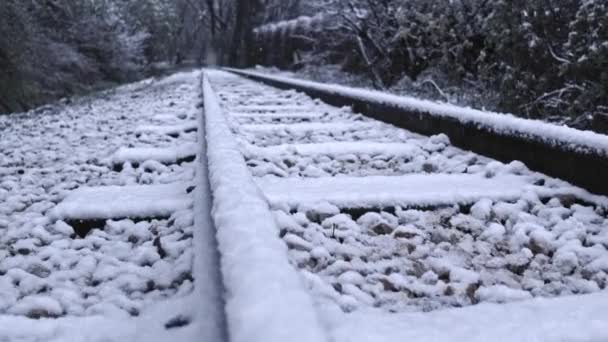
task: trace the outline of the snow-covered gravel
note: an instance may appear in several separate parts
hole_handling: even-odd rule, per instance
[[[485,158],[462,152],[442,144],[439,145],[427,142],[424,146],[418,139],[409,139],[405,143],[360,141],[354,142],[326,142],[314,144],[275,145],[264,148],[249,146],[245,149],[244,153],[256,176],[263,176],[267,174],[272,174],[283,177],[294,176],[315,177],[323,177],[345,175],[353,176],[390,175],[400,175],[412,173],[436,173],[440,170],[444,173],[462,173],[473,172],[480,164],[484,162]]]
[[[301,268],[305,277],[314,284],[318,295],[325,300],[333,300],[346,312],[362,307],[378,307],[391,312],[427,311],[448,307],[459,307],[482,302],[502,303],[536,296],[545,297],[596,292],[605,289],[608,284],[608,222],[605,211],[589,205],[574,204],[563,206],[557,197],[544,204],[535,195],[514,202],[493,201],[489,199],[480,200],[471,207],[458,205],[442,209],[428,210],[402,209],[372,211],[340,209],[329,204],[320,210],[303,207],[295,213],[279,210],[275,211],[275,217],[282,229],[281,234],[289,247],[291,259]]]
[[[195,143],[200,86],[200,72],[181,73],[161,80],[147,80],[79,100],[74,103],[44,112],[33,112],[0,117],[0,341],[59,340],[138,340],[151,331],[154,338],[144,337],[147,341],[194,332],[189,326],[176,333],[175,327],[188,325],[191,306],[186,299],[193,293],[193,225],[192,196],[185,185],[193,181],[195,168],[192,160],[177,164],[170,161],[183,155],[183,146],[187,146],[189,156]],[[70,226],[52,209],[74,190],[83,187],[103,187],[90,189],[86,199],[90,208],[83,208],[72,201],[69,210],[72,216],[96,206],[110,220],[98,222],[84,238],[78,237]],[[179,205],[166,207],[161,203],[147,209],[145,198],[138,203],[139,186],[166,191],[174,186]],[[120,193],[120,199],[108,192],[102,197],[107,185],[112,190],[124,185],[132,194]],[[140,210],[149,217],[126,219],[131,209]],[[120,172],[113,170],[118,159],[124,163]]]
[[[333,337],[338,341],[399,341],[406,336],[427,340],[448,341],[453,337],[483,341],[477,335],[492,338],[490,326],[475,326],[476,315],[507,322],[514,316],[510,329],[527,329],[530,335],[518,334],[515,340],[560,340],[560,329],[552,330],[559,309],[571,311],[572,321],[561,332],[569,340],[602,339],[608,337],[593,321],[608,323],[608,308],[600,318],[601,305],[589,305],[589,310],[573,310],[576,297],[583,303],[608,303],[604,290],[608,283],[608,201],[562,182],[530,171],[518,161],[507,165],[452,147],[446,136],[425,137],[362,117],[344,108],[333,108],[292,91],[283,91],[220,72],[213,72],[211,80],[226,110],[228,121],[239,142],[241,151],[262,192],[268,196],[281,237],[289,249],[290,260],[306,282]],[[422,206],[378,206],[372,202],[352,205],[359,198],[348,200],[334,196],[338,191],[347,195],[349,185],[331,181],[333,177],[401,176],[411,174],[432,175],[425,182],[432,186],[434,174],[440,181],[447,174],[468,174],[490,179],[501,176],[521,176],[524,182],[516,199],[495,195],[489,188],[488,195],[461,202],[456,195],[452,204],[425,202]],[[375,190],[362,179],[353,182],[353,195]],[[497,340],[511,340],[507,324],[497,323]],[[545,315],[532,324],[530,310],[536,307]],[[395,182],[395,192],[408,192],[408,183]],[[303,181],[313,178],[319,180],[315,190]],[[434,318],[443,329],[441,333],[432,331]],[[291,99],[296,99],[302,109],[295,114]],[[461,327],[457,324],[458,311],[463,310]],[[281,103],[291,105],[284,111],[280,110]],[[320,201],[310,203],[311,194]],[[399,319],[408,319],[417,324],[410,324]],[[359,197],[374,199],[374,194]],[[298,206],[298,188],[302,193]],[[336,202],[321,201],[325,197]],[[302,111],[308,115],[297,117]]]

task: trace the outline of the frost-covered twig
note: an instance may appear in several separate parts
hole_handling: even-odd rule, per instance
[[[371,61],[368,55],[361,37],[357,35],[357,41],[359,50],[361,54],[361,55],[370,71],[374,77],[374,84],[381,89],[384,89],[383,81],[378,72]]]
[[[426,79],[421,82],[422,85],[427,84],[431,84],[437,91],[445,100],[447,102],[449,102],[449,97],[433,80],[429,78],[430,79]]]
[[[571,60],[570,62],[568,59],[558,56],[554,51],[551,45],[550,44],[546,44],[548,45],[548,49],[552,57],[561,63],[567,64],[571,64]]]

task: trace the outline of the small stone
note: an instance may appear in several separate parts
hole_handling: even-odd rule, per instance
[[[30,265],[27,269],[27,272],[41,278],[45,278],[49,276],[51,272],[49,269],[42,265],[38,264],[32,264],[34,265]]]
[[[434,173],[437,171],[437,167],[434,164],[430,163],[424,163],[422,166],[422,170],[427,173]]]
[[[339,214],[340,212],[339,208],[327,202],[323,202],[314,205],[308,208],[302,208],[305,210],[299,210],[305,212],[306,216],[310,221],[320,223],[326,219],[335,215]]]
[[[357,220],[357,224],[373,232],[378,235],[384,235],[392,233],[394,231],[394,227],[380,214],[375,212],[368,212],[362,216]]]
[[[148,280],[146,283],[146,293],[149,292],[153,291],[156,287],[156,285],[154,281],[152,280]]]
[[[395,292],[399,292],[399,289],[389,280],[385,278],[380,279],[380,281],[382,284],[385,291]]]
[[[153,240],[153,244],[157,249],[157,251],[161,258],[161,259],[167,256],[167,254],[163,247],[162,246],[160,236],[158,236]]]
[[[23,255],[28,255],[32,252],[29,249],[25,248],[19,248],[18,250],[17,248],[17,253]]]
[[[378,235],[387,235],[393,232],[393,228],[389,225],[385,223],[379,223],[372,228],[372,231]]]
[[[534,255],[539,254],[546,254],[545,248],[543,248],[543,246],[534,239],[531,239],[528,245],[527,246],[532,252]]]
[[[288,233],[283,238],[283,239],[287,244],[290,249],[293,249],[303,251],[309,251],[313,249],[313,245],[309,242],[298,236],[294,234]]]
[[[426,272],[421,276],[421,279],[424,283],[428,285],[432,285],[436,284],[439,278],[438,278],[437,274],[430,270]]]
[[[169,330],[170,329],[178,328],[186,326],[190,324],[191,322],[191,318],[186,316],[180,315],[178,315],[165,323],[165,329]]]
[[[284,159],[283,162],[288,168],[290,168],[294,166],[295,166],[295,162],[291,161],[293,160],[288,159]]]
[[[477,202],[470,208],[470,212],[473,217],[477,219],[482,221],[486,221],[490,219],[492,214],[492,209],[493,201],[489,199],[482,199]]]
[[[394,231],[393,236],[394,238],[398,238],[411,239],[421,235],[421,231],[415,227],[411,225],[406,225],[408,226],[400,226]]]
[[[41,295],[34,295],[32,296],[28,296],[23,298],[12,307],[9,311],[11,314],[22,315],[33,319],[48,318],[55,318],[61,316],[63,313],[63,309],[60,303],[56,300],[50,297]]]
[[[455,292],[453,287],[451,286],[447,286],[444,291],[444,295],[446,296],[450,296],[454,295]]]
[[[468,285],[465,291],[466,296],[469,298],[472,304],[476,304],[479,301],[475,294],[481,285],[480,283],[474,283]]]
[[[50,318],[56,317],[56,315],[51,314],[51,313],[44,309],[31,309],[26,315],[26,317],[33,319]]]
[[[564,207],[570,207],[578,201],[578,199],[575,195],[569,194],[565,194],[561,195],[558,195],[556,196],[557,198]]]
[[[409,269],[407,273],[416,277],[420,278],[427,270],[425,266],[420,262],[418,261],[414,261],[412,265],[412,269]],[[449,272],[448,275],[449,277]]]

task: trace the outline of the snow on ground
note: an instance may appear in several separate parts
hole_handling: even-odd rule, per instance
[[[258,178],[257,183],[263,190],[270,204],[276,206],[286,205],[292,208],[296,208],[300,205],[312,205],[316,203],[326,201],[334,205],[344,208],[353,208],[364,207],[381,208],[393,206],[415,206],[422,207],[474,202],[485,197],[497,199],[516,199],[522,196],[527,187],[529,181],[528,177],[513,175],[497,175],[491,178],[486,178],[483,174],[431,175],[426,173],[402,176],[331,177],[318,177],[302,179],[291,177],[287,178],[269,177]]]
[[[0,116],[0,341],[150,341],[187,340],[200,333],[192,318],[200,302],[193,304],[193,223],[192,196],[185,185],[194,179],[194,162],[160,164],[157,152],[195,144],[198,95],[200,91],[199,72],[178,74],[161,80],[148,80],[82,99],[71,105],[43,114],[29,113]],[[81,218],[113,218],[95,225],[84,238],[76,236],[73,228],[64,221],[67,216]],[[117,152],[127,155],[121,171],[114,171],[111,158]],[[168,202],[159,203],[154,199],[163,194],[169,194]],[[175,127],[179,127],[180,136],[171,136]],[[154,201],[155,209],[147,204]]]
[[[188,122],[188,123],[168,125],[143,125],[137,128],[136,131],[138,134],[153,133],[160,135],[167,135],[176,137],[181,134],[189,133],[195,131],[197,128],[196,122]]]
[[[237,119],[240,124],[255,124],[278,123],[308,122],[313,120],[317,122],[329,122],[336,119],[336,115],[332,116],[324,113],[296,113],[289,113],[289,115],[285,115],[284,113],[274,114],[266,114],[261,116],[257,113],[247,113],[233,114],[233,117]]]
[[[425,313],[403,313],[386,315],[369,308],[351,313],[344,313],[328,308],[325,317],[329,318],[330,333],[335,341],[354,342],[380,341],[385,342],[418,341],[464,341],[477,342],[498,341],[505,342],[540,341],[597,342],[606,341],[608,334],[606,330],[608,310],[608,297],[604,292],[581,296],[572,296],[549,299],[541,298],[499,305],[493,304],[483,304],[455,309],[441,310]]]
[[[81,187],[69,193],[65,199],[50,211],[51,218],[63,220],[76,219],[83,220],[92,219],[130,218],[137,219],[148,218],[169,217],[172,213],[192,207],[192,199],[187,192],[188,184],[162,184],[160,185],[112,186],[98,187]]]
[[[134,164],[139,164],[148,160],[157,161],[166,164],[174,164],[189,160],[192,161],[196,154],[198,146],[194,143],[189,143],[173,147],[161,148],[122,148],[115,152],[112,158],[112,163],[115,165],[122,165],[127,162]]]
[[[401,341],[411,338],[420,341],[564,341],[600,341],[608,339],[608,293],[608,198],[591,195],[564,182],[530,171],[518,161],[506,165],[453,147],[445,136],[424,137],[361,117],[343,108],[322,108],[334,120],[320,120],[310,116],[306,120],[286,119],[276,120],[278,113],[290,118],[292,107],[283,113],[277,106],[297,97],[300,106],[309,106],[307,113],[315,113],[322,104],[292,91],[287,92],[242,79],[224,72],[212,72],[210,78],[226,110],[228,122],[237,139],[242,154],[260,189],[271,203],[279,234],[289,251],[289,258],[308,286],[321,319],[334,341]],[[553,139],[566,132],[565,140],[591,148],[603,148],[603,139],[586,133],[578,135],[561,128],[544,136]],[[462,200],[452,190],[458,182],[449,182],[450,177],[469,177],[483,181],[468,183],[465,191],[487,190]],[[262,119],[245,121],[239,116],[248,109],[242,100],[245,95]],[[420,189],[430,196],[422,206],[409,206]],[[477,113],[455,113],[452,107],[441,107],[447,115],[463,114],[465,120],[478,120]],[[499,188],[491,180],[517,179],[519,183]],[[525,130],[528,122],[508,121],[508,129]],[[411,195],[411,201],[400,204],[387,200]],[[455,201],[439,205],[432,201],[443,196]],[[502,124],[495,116],[482,119],[489,124]],[[273,119],[265,119],[264,105]],[[331,121],[331,129],[317,129]],[[374,182],[385,182],[380,192]],[[387,198],[378,203],[383,190]],[[369,98],[377,94],[355,94]],[[379,100],[398,101],[380,96]]]

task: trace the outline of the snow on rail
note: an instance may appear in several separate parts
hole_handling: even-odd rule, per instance
[[[563,146],[578,151],[592,151],[604,156],[608,155],[608,136],[588,131],[583,131],[563,126],[559,126],[534,120],[519,118],[512,115],[478,110],[445,103],[438,103],[426,100],[422,100],[411,97],[388,94],[383,92],[331,84],[324,84],[316,82],[235,69],[225,68],[236,73],[287,83],[333,94],[346,96],[374,103],[387,104],[413,111],[428,113],[428,114],[453,118],[463,123],[470,123],[488,128],[495,133],[520,136],[559,146]]]
[[[222,255],[221,265],[226,292],[226,311],[231,340],[235,342],[261,341],[268,342],[321,342],[327,340],[318,320],[312,301],[297,272],[288,262],[287,248],[278,236],[278,228],[266,202],[256,186],[240,152],[209,81],[205,77],[203,84],[210,184],[213,196],[213,217],[216,227],[220,251]]]
[[[70,192],[68,196],[52,210],[51,214],[54,219],[78,219],[83,220],[88,219],[137,218],[167,217],[179,210],[189,208],[192,204],[192,200],[186,191],[188,186],[185,182],[181,185],[171,184],[92,187],[83,187]]]
[[[224,306],[224,287],[220,267],[220,258],[216,236],[216,231],[211,212],[212,206],[212,200],[208,174],[207,146],[205,135],[204,113],[201,109],[197,117],[198,130],[197,135],[198,148],[197,153],[195,182],[197,188],[193,191],[194,197],[194,223],[195,227],[193,239],[193,245],[196,253],[193,262],[193,273],[195,280],[196,297],[195,301],[200,308],[197,312],[197,319],[201,328],[201,333],[198,337],[200,341],[207,341],[228,342],[228,334]]]

